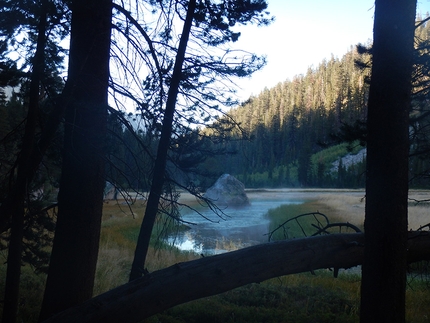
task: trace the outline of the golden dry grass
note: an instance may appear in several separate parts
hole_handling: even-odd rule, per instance
[[[358,226],[362,228],[364,223],[365,211],[365,206],[364,191],[340,191],[336,193],[332,192],[327,192],[315,194],[313,198],[314,203],[322,205],[330,209],[334,217]],[[408,213],[409,229],[414,230],[430,222],[430,191],[411,190],[409,194],[409,202]]]
[[[119,201],[109,201],[104,204],[103,217],[98,261],[95,281],[94,294],[97,295],[123,284],[127,282],[132,263],[139,230],[145,209],[145,205],[142,201],[138,201],[130,205],[121,200]],[[195,259],[198,255],[191,253],[181,252],[172,248],[167,248],[150,247],[148,253],[146,263],[147,269],[151,272],[177,263]]]
[[[363,228],[365,213],[365,190],[317,189],[266,189],[264,190],[250,190],[246,192],[250,199],[260,196],[263,194],[271,195],[277,198],[281,196],[289,200],[305,200],[313,209],[313,211],[319,211],[341,221],[352,223],[362,229]],[[430,191],[426,190],[410,190],[409,195],[409,206],[408,211],[409,229],[414,230],[423,225],[430,223]],[[180,201],[184,203],[196,203],[196,198],[187,193],[182,193]]]
[[[97,266],[94,290],[94,294],[97,295],[116,287],[126,283],[128,280],[128,276],[132,261],[132,254],[131,250],[117,245],[116,247],[106,242],[100,246]]]
[[[104,204],[104,208],[101,239],[95,286],[95,295],[102,293],[127,282],[133,256],[137,235],[145,208],[143,201],[138,201],[130,207],[121,201],[117,202],[111,201]],[[308,200],[312,210],[332,215],[336,218],[358,225],[362,224],[364,217],[364,191],[304,190],[276,190],[280,194],[291,193],[298,200]],[[45,275],[35,275],[32,269],[28,266],[24,266],[22,270],[21,293],[21,301],[26,304],[20,308],[20,316],[24,322],[36,322],[45,283]],[[349,294],[358,308],[359,302],[359,290],[360,282],[359,277],[352,277],[350,282],[341,282],[326,275],[311,276],[305,275],[294,275],[273,279],[284,286],[303,285],[321,286],[328,290],[335,290],[340,288]],[[407,295],[407,322],[430,322],[430,294],[423,284],[416,286],[408,286]],[[422,202],[430,199],[430,191],[411,191],[409,207],[410,228],[413,229],[430,222],[430,202]],[[150,272],[176,263],[194,259],[200,255],[190,253],[182,253],[172,249],[155,249],[151,247],[148,256],[147,265]],[[181,197],[182,202],[196,203],[195,197],[185,196]],[[6,267],[4,263],[0,267],[0,276],[5,277]],[[6,260],[6,255],[4,251],[0,256]],[[219,243],[228,244],[227,240]],[[5,287],[0,283],[1,290]]]
[[[127,206],[121,203],[110,202],[105,205],[99,258],[95,288],[95,294],[99,294],[127,282],[137,236],[144,210],[144,205],[137,203],[131,206],[134,216]],[[350,222],[362,228],[365,209],[364,191],[344,190],[288,190],[288,199],[306,200],[307,206],[314,211],[319,211],[338,221]],[[360,295],[360,277],[352,275],[340,280],[327,275],[310,276],[305,274],[282,277],[272,280],[286,286],[308,286],[336,291],[340,289],[349,296],[352,307],[352,315],[358,315]],[[429,290],[418,284],[415,288],[408,287],[407,294],[407,322],[428,322],[430,298]],[[174,249],[155,249],[151,247],[148,254],[147,267],[150,272],[178,263],[194,259],[200,256],[193,253],[178,252]],[[409,207],[410,228],[415,229],[421,225],[430,222],[430,203],[422,202],[416,202],[430,199],[430,191],[411,191]],[[194,197],[184,194],[181,198],[181,202],[190,203],[197,203]],[[277,191],[277,194],[285,194],[285,191]],[[227,240],[218,243],[228,244]],[[260,193],[254,192],[250,195]]]
[[[418,228],[423,225],[430,223],[430,191],[411,190],[409,196],[409,205],[408,212],[409,228],[413,230]]]
[[[362,229],[364,222],[365,209],[364,192],[344,192],[342,193],[327,193],[321,194],[316,196],[315,202],[319,204],[324,205],[329,208],[332,213],[329,215],[344,222],[348,222],[357,226]]]

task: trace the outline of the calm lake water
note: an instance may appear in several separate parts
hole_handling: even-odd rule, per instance
[[[193,250],[199,253],[205,254],[217,254],[249,246],[267,242],[268,240],[267,234],[269,230],[269,221],[265,216],[268,210],[287,204],[301,204],[304,200],[301,196],[287,191],[264,191],[260,192],[247,192],[251,205],[243,208],[227,208],[223,209],[224,215],[219,216],[207,208],[200,207],[198,210],[201,214],[184,208],[182,216],[184,221],[195,223],[195,225],[189,225],[191,229],[174,237],[169,237],[169,242],[173,244],[182,250]]]

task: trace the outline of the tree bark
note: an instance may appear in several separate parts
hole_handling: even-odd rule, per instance
[[[390,0],[376,0],[375,5],[375,12],[372,73],[370,87],[368,110],[368,121],[366,197],[366,208],[365,227],[366,243],[364,261],[362,270],[361,322],[405,322],[405,305],[407,233],[408,161],[409,142],[408,117],[410,104],[413,49],[416,1]]]
[[[169,308],[192,300],[217,294],[254,282],[258,283],[274,277],[325,268],[347,268],[361,264],[363,260],[364,246],[364,233],[355,234],[337,234],[269,243],[246,248],[227,253],[178,264],[146,275],[92,299],[74,308],[69,309],[49,319],[45,323],[66,322],[113,322],[137,322]],[[421,232],[410,232],[408,244],[408,261],[413,262],[425,259],[430,259],[430,234]]]
[[[46,39],[47,7],[46,1],[43,1],[41,7],[38,28],[38,34],[36,50],[33,60],[33,71],[31,76],[30,85],[29,103],[24,135],[22,141],[22,148],[17,158],[17,177],[14,183],[15,187],[11,195],[8,211],[8,217],[12,218],[11,222],[10,239],[8,248],[7,267],[4,296],[4,308],[2,318],[2,323],[16,322],[16,318],[18,307],[20,281],[22,260],[24,228],[25,210],[25,202],[32,176],[29,176],[31,159],[34,149],[34,141],[39,110],[39,99],[40,81],[43,76]]]
[[[170,146],[170,142],[177,97],[182,76],[182,68],[191,28],[196,4],[196,0],[191,0],[188,5],[187,14],[184,24],[176,58],[164,114],[160,141],[158,145],[157,154],[154,166],[152,182],[144,216],[141,226],[139,234],[129,280],[131,281],[142,276],[144,269],[145,261],[150,241],[151,235],[158,211],[158,206],[163,190],[165,172],[167,160],[167,156]]]
[[[103,199],[103,190],[105,185],[104,168],[104,151],[108,104],[107,99],[109,68],[112,0],[74,0],[72,4],[72,23],[68,80],[73,85],[72,94],[65,115],[65,136],[62,171],[58,201],[58,215],[55,236],[40,319],[45,319],[53,314],[83,302],[92,297],[99,244]]]

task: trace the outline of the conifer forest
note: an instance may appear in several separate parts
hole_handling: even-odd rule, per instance
[[[342,57],[330,57],[311,67],[304,73],[279,83],[273,88],[262,87],[261,93],[229,109],[209,125],[197,120],[198,127],[179,133],[171,150],[172,170],[179,164],[183,170],[173,176],[182,186],[194,185],[203,190],[209,186],[223,173],[229,173],[237,177],[249,188],[266,187],[306,187],[363,188],[364,184],[367,104],[371,62],[371,44],[356,44]],[[120,118],[116,112],[109,115],[107,180],[122,188],[148,189],[150,180],[145,171],[150,165],[158,140],[156,126],[145,124],[140,113],[123,112]],[[427,74],[430,64],[428,56],[430,37],[430,25],[425,22],[416,27],[413,106],[410,113],[410,137],[411,142],[410,163],[410,187],[427,188],[429,184],[428,138],[427,127],[428,122],[427,105],[428,83]],[[2,145],[0,147],[5,165],[13,163],[13,150],[18,151],[17,140],[26,111],[26,88],[24,83],[20,90],[7,97],[3,89],[0,104]],[[51,189],[55,189],[61,157],[58,149],[52,146],[47,163],[52,181]],[[59,91],[63,85],[60,77],[55,77],[55,70],[51,76],[52,88]],[[45,100],[46,107],[39,116],[43,121],[49,109],[49,100]],[[352,163],[343,164],[343,157],[349,154],[355,156]],[[13,85],[16,81],[5,79],[3,85]]]
[[[363,188],[365,183],[366,123],[371,61],[371,44],[356,44],[343,56],[324,59],[318,66],[309,67],[305,73],[279,83],[273,88],[264,88],[259,95],[254,96],[232,108],[210,126],[201,126],[180,139],[185,143],[180,149],[180,166],[186,166],[185,173],[176,174],[178,181],[184,185],[195,185],[204,190],[212,184],[222,173],[229,173],[237,177],[249,188],[302,187],[345,188]],[[427,105],[428,84],[427,75],[430,63],[428,58],[430,30],[429,23],[422,23],[416,30],[416,40],[413,100],[410,116],[410,186],[417,188],[428,188],[430,165],[428,160]],[[111,146],[114,151],[123,151],[126,168],[121,172],[124,182],[145,188],[145,175],[135,176],[140,172],[132,149],[127,153],[120,143],[118,149]],[[130,146],[135,145],[128,130],[117,128]],[[140,136],[151,143],[151,133],[140,132]],[[353,155],[353,162],[345,163],[343,157]],[[224,126],[234,119],[234,125]]]
[[[32,319],[39,322],[102,322],[119,322],[112,313],[131,322],[137,322],[176,305],[255,282],[257,270],[262,280],[314,269],[302,267],[285,272],[283,265],[271,272],[273,258],[254,267],[253,249],[241,251],[246,279],[242,282],[237,271],[223,276],[228,284],[219,290],[214,276],[236,256],[224,255],[217,264],[208,257],[190,261],[199,273],[202,262],[209,269],[198,284],[179,266],[148,273],[148,250],[153,250],[155,224],[176,232],[185,228],[180,210],[196,208],[180,202],[180,195],[185,192],[220,216],[222,210],[203,194],[222,174],[232,174],[248,188],[335,188],[368,189],[369,174],[373,174],[368,214],[380,214],[378,207],[394,205],[389,219],[392,229],[367,220],[365,262],[372,264],[389,250],[400,251],[384,258],[378,270],[394,267],[389,261],[399,263],[400,283],[406,282],[406,262],[428,259],[427,236],[409,232],[420,244],[415,258],[407,254],[407,188],[430,189],[430,16],[416,16],[416,1],[396,1],[395,11],[388,0],[375,0],[375,33],[380,32],[384,40],[386,19],[399,19],[399,26],[405,31],[401,50],[384,51],[384,42],[353,44],[342,57],[331,56],[290,79],[281,74],[272,76],[282,81],[270,89],[261,83],[261,92],[239,103],[235,86],[238,79],[250,77],[266,66],[266,57],[229,47],[242,35],[235,28],[250,25],[264,28],[276,20],[267,0],[168,0],[124,1],[102,0],[3,0],[0,5],[0,251],[3,256],[1,295],[2,323],[16,323],[24,307],[20,289],[24,267],[43,279]],[[94,301],[93,297],[103,225],[109,193],[120,207],[122,213],[133,212],[133,231],[119,233],[135,251],[127,261],[128,279],[118,290],[105,291]],[[347,247],[334,235],[310,241],[327,253],[329,262],[321,261],[316,268],[336,267],[336,262],[362,264],[364,233],[354,231],[355,236],[349,235]],[[171,274],[172,286],[184,286],[170,292],[162,302],[151,296],[164,291],[156,286],[148,287],[155,276],[173,273],[177,268],[183,275]],[[366,313],[373,313],[372,280],[367,280],[363,323]],[[385,160],[390,173],[382,177],[385,166],[378,162],[378,150],[385,141],[390,160]],[[392,114],[386,113],[387,123],[382,122],[379,107],[387,108],[387,102],[394,106]],[[393,82],[376,71],[392,71],[400,82]],[[151,308],[140,306],[145,296],[156,304]],[[369,278],[379,277],[377,270],[368,265]],[[290,242],[284,241],[275,257],[279,257]],[[385,89],[375,82],[375,75],[388,84]],[[297,250],[303,250],[309,239],[297,242]],[[383,62],[401,62],[392,69]],[[389,132],[391,120],[399,134]],[[390,232],[400,232],[391,243]],[[382,246],[378,238],[390,236]],[[384,196],[377,188],[388,186]],[[399,101],[383,100],[384,94]],[[140,206],[138,217],[131,209]],[[261,249],[259,256],[267,256],[266,249]],[[312,263],[314,255],[304,254]],[[403,294],[405,286],[399,284],[398,289]],[[389,182],[392,172],[398,177]],[[338,257],[340,248],[346,257]],[[273,243],[263,247],[272,250]],[[394,295],[402,303],[403,296]]]

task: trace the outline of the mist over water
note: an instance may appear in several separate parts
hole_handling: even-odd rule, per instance
[[[168,239],[170,243],[182,250],[192,250],[204,254],[217,254],[253,245],[264,243],[268,241],[269,221],[265,215],[269,209],[275,208],[281,205],[290,204],[302,204],[303,200],[290,199],[284,194],[262,194],[258,195],[254,194],[251,196],[248,195],[251,205],[241,208],[228,208],[222,209],[223,214],[216,214],[208,208],[200,207],[197,210],[202,214],[186,209],[183,210],[182,219],[185,221],[195,223],[195,225],[189,225],[191,229]]]

